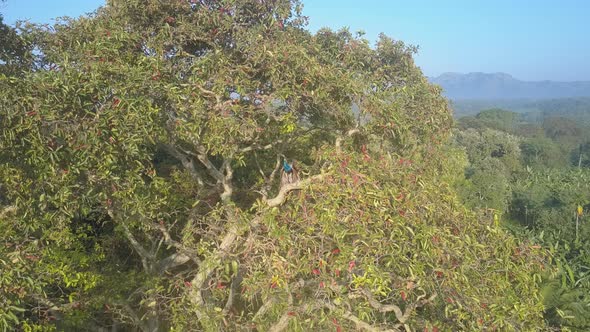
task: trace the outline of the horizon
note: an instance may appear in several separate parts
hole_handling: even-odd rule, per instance
[[[525,0],[515,3],[508,0],[501,0],[490,3],[456,0],[444,4],[434,0],[421,0],[411,3],[391,1],[384,4],[376,0],[368,0],[361,3],[350,0],[337,0],[303,1],[304,7],[303,14],[310,17],[309,31],[315,32],[323,26],[336,30],[347,26],[352,33],[363,29],[366,33],[365,37],[374,44],[380,32],[405,43],[418,46],[419,50],[413,59],[427,77],[437,77],[445,73],[506,73],[519,80],[526,81],[556,81],[561,82],[590,81],[590,68],[586,61],[590,56],[590,43],[585,33],[586,21],[585,14],[590,8],[590,3],[582,0],[566,0],[559,2],[544,0],[539,1]],[[105,0],[56,0],[51,2],[36,0],[26,1],[8,0],[0,6],[0,13],[5,17],[5,22],[12,25],[18,20],[29,20],[36,23],[51,23],[53,18],[61,16],[77,17],[92,12],[105,3]]]

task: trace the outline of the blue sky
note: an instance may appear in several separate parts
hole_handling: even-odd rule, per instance
[[[310,16],[310,29],[314,31],[323,26],[335,28],[346,26],[353,31],[364,30],[367,38],[373,41],[381,31],[392,37],[421,47],[416,61],[426,75],[434,76],[444,72],[505,72],[523,80],[590,80],[590,0],[375,0],[303,0],[305,7],[304,14]],[[0,10],[4,15],[7,22],[12,23],[18,19],[29,19],[36,22],[51,22],[51,18],[64,15],[77,16],[93,10],[103,4],[104,0],[9,0],[4,4],[0,4]]]

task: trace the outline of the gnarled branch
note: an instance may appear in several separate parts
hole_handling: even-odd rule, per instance
[[[366,297],[370,305],[375,309],[383,313],[386,312],[391,312],[393,311],[397,319],[401,324],[405,324],[415,309],[433,301],[437,296],[437,294],[433,294],[430,298],[424,299],[426,295],[420,295],[416,301],[412,303],[407,306],[404,313],[397,305],[391,304],[383,304],[374,298],[370,291],[366,290],[362,290],[363,295]]]
[[[326,175],[325,173],[323,174],[316,175],[307,179],[298,181],[294,183],[291,183],[281,187],[279,192],[274,198],[270,199],[264,198],[265,203],[270,207],[276,207],[282,205],[286,200],[287,195],[292,191],[296,190],[300,190],[311,183],[318,180],[323,179]]]

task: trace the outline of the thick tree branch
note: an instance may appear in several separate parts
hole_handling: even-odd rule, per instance
[[[227,204],[231,199],[231,197],[233,193],[233,187],[232,183],[233,175],[233,169],[231,166],[231,159],[225,159],[221,168],[225,170],[225,174],[221,182],[224,190],[221,196],[222,201]]]
[[[257,150],[268,150],[284,142],[281,140],[277,140],[276,142],[270,143],[266,145],[264,145],[254,144],[244,148],[243,148],[237,151],[240,153],[244,153]]]
[[[285,312],[281,317],[277,323],[270,327],[268,331],[271,332],[279,332],[283,331],[288,328],[288,324],[289,322],[292,317],[289,313],[290,312]]]
[[[289,320],[293,317],[289,312],[294,310],[293,305],[294,302],[292,292],[290,289],[289,285],[287,285],[288,305],[287,311],[282,315],[278,322],[273,325],[269,330],[271,332],[280,332],[286,329],[288,326]],[[293,292],[305,286],[305,281],[301,279],[293,285]]]
[[[404,313],[397,305],[391,304],[383,304],[376,300],[369,290],[362,290],[363,295],[366,297],[370,305],[375,309],[383,313],[393,311],[400,324],[406,324],[406,323],[415,309],[433,301],[437,296],[437,294],[432,295],[429,299],[424,299],[425,295],[419,296],[417,300],[413,303],[409,304]]]
[[[272,172],[270,176],[268,181],[267,186],[271,186],[275,179],[277,174],[281,168],[281,155],[277,153],[275,167]]]
[[[320,180],[326,176],[326,174],[320,174],[310,178],[285,185],[281,187],[279,192],[274,198],[270,199],[263,197],[264,200],[269,207],[276,207],[282,205],[286,200],[287,195],[292,191],[296,190],[300,190],[311,183],[315,181]]]
[[[206,148],[198,144],[197,149],[197,158],[201,163],[207,170],[210,175],[220,183],[224,180],[224,176],[222,172],[209,160],[207,153]]]
[[[159,229],[163,236],[164,243],[170,246],[175,248],[178,252],[162,260],[158,263],[158,269],[161,274],[168,270],[177,266],[183,265],[191,259],[195,264],[199,265],[201,262],[196,253],[186,247],[177,241],[172,238],[168,230],[164,224],[155,224],[155,227]]]
[[[235,276],[232,278],[230,286],[230,292],[228,296],[228,299],[226,303],[222,312],[224,316],[228,314],[233,307],[234,303],[234,300],[236,296],[239,292],[239,286],[240,286],[243,279],[241,274],[240,271],[237,271]]]
[[[159,274],[161,274],[165,272],[178,266],[180,266],[186,263],[192,259],[188,256],[180,253],[175,253],[159,261],[157,271],[158,269]]]
[[[263,304],[258,310],[254,316],[252,320],[255,321],[256,321],[263,316],[271,309],[272,305],[276,302],[276,298],[275,297],[271,297],[265,302]]]
[[[122,223],[122,227],[126,236],[135,250],[139,254],[145,271],[147,272],[151,271],[149,261],[153,260],[154,256],[145,249],[135,238],[132,233],[126,225]]]
[[[370,332],[400,332],[400,330],[396,328],[384,330],[381,329],[363,321],[348,310],[344,310],[342,313],[342,317],[354,323],[358,330],[362,330]],[[319,303],[323,306],[333,311],[337,311],[339,309],[333,304],[328,302],[320,301]]]

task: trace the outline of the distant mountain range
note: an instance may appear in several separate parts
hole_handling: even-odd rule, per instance
[[[446,97],[453,100],[476,99],[480,100],[509,99],[543,99],[560,98],[583,97],[590,97],[590,81],[565,82],[549,81],[522,81],[517,79],[506,73],[481,73],[477,72],[468,74],[452,73],[445,73],[437,77],[429,78],[431,82],[441,86]]]

